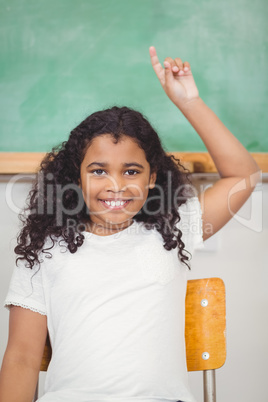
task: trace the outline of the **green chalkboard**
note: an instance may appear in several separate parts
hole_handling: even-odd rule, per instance
[[[1,52],[0,75],[0,122],[1,128],[0,151],[49,151],[52,147],[67,139],[70,131],[88,115],[98,110],[115,105],[133,107],[144,113],[158,132],[167,151],[205,151],[205,147],[186,119],[165,95],[150,64],[148,47],[154,45],[162,62],[168,56],[181,58],[190,62],[200,95],[225,124],[251,152],[268,152],[267,74],[268,66],[267,26],[268,0],[75,0],[0,0],[0,46]]]

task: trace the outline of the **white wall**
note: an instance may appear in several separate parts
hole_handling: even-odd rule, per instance
[[[263,184],[257,187],[253,195],[234,218],[217,234],[207,241],[205,249],[196,252],[192,265],[192,270],[189,274],[189,279],[208,277],[221,277],[224,281],[226,286],[227,314],[227,359],[225,365],[217,371],[216,377],[217,387],[217,402],[254,402],[267,402],[267,372],[268,348],[267,344],[268,334],[268,322],[267,318],[268,304],[268,272],[267,268],[268,254],[268,180],[264,177]],[[16,234],[18,230],[18,221],[16,213],[9,208],[5,199],[7,183],[12,176],[0,176],[1,256],[2,264],[0,274],[1,305],[2,307],[8,287],[14,264],[13,249],[16,243]],[[21,181],[14,185],[12,198],[16,203],[18,207],[22,207],[30,186],[30,180],[25,178]],[[5,350],[8,333],[8,311],[0,307],[1,336],[0,341],[0,358],[1,362]],[[202,402],[202,372],[189,373],[191,388],[198,401]],[[215,180],[215,174],[205,178],[197,174],[196,179],[198,184],[207,185]],[[42,396],[45,374],[41,373],[40,393]]]

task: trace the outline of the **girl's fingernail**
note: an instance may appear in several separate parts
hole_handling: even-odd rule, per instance
[[[190,69],[188,67],[184,67],[184,70],[187,71]]]
[[[170,65],[166,62],[164,62],[165,69],[166,68],[170,67],[168,66]]]

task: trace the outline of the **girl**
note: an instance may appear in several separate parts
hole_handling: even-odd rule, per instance
[[[43,402],[132,401],[146,402],[195,401],[188,387],[184,340],[184,307],[187,273],[191,256],[195,248],[221,228],[244,203],[251,193],[259,178],[258,167],[249,153],[205,104],[200,97],[192,75],[190,64],[179,59],[166,58],[163,70],[154,47],[150,47],[150,55],[153,68],[166,94],[190,122],[202,139],[213,159],[221,177],[217,183],[202,194],[197,195],[179,161],[166,155],[155,131],[141,114],[131,109],[114,107],[91,115],[72,131],[68,141],[47,155],[41,165],[39,176],[30,195],[28,209],[15,251],[18,256],[5,304],[10,310],[9,340],[3,362],[0,381],[0,402],[30,402],[33,397],[45,342],[48,330],[53,354],[46,377],[45,394],[38,400]]]

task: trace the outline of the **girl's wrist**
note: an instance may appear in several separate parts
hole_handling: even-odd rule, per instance
[[[177,104],[176,105],[184,115],[186,115],[192,111],[196,110],[196,108],[201,107],[205,104],[204,103],[202,99],[198,96],[198,97],[188,100],[183,103]]]

